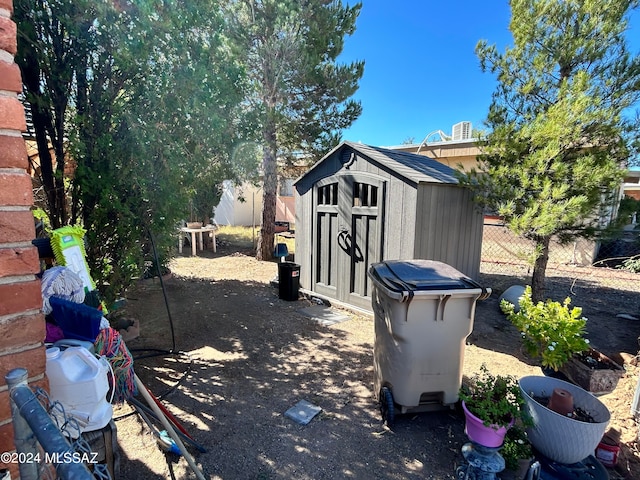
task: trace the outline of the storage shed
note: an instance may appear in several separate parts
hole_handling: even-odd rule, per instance
[[[481,212],[473,205],[471,192],[459,185],[453,169],[425,156],[349,142],[342,142],[295,182],[296,196],[296,237],[295,260],[300,266],[300,287],[331,299],[371,311],[371,285],[366,273],[371,264],[385,260],[427,259],[445,262],[472,278],[478,278],[481,254],[483,219]]]

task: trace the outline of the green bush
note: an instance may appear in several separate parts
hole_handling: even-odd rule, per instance
[[[519,311],[515,312],[515,306],[503,299],[500,306],[502,310],[521,333],[525,348],[528,354],[535,358],[540,359],[542,366],[551,368],[556,371],[575,354],[580,353],[589,349],[589,341],[583,337],[585,333],[587,318],[582,316],[582,309],[578,307],[569,308],[571,300],[567,298],[561,303],[549,300],[535,304],[531,301],[531,289],[528,285],[519,301]]]
[[[464,401],[467,408],[473,415],[482,420],[485,426],[507,427],[517,420],[522,419],[525,404],[516,378],[512,376],[492,375],[485,364],[481,364],[480,371],[473,375],[466,384],[462,386],[459,392],[460,399]]]
[[[622,263],[618,268],[630,271],[634,273],[640,273],[640,257],[636,256],[625,260]]]
[[[533,453],[532,448],[525,431],[521,426],[517,425],[508,430],[505,439],[503,446],[500,452],[505,461],[506,468],[512,471],[516,471],[518,467],[518,461],[521,459],[529,459],[533,457]]]

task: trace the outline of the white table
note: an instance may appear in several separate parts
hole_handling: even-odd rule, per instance
[[[184,233],[190,233],[191,239],[192,256],[196,256],[196,234],[198,234],[198,245],[200,250],[203,251],[203,232],[210,232],[210,236],[212,237],[212,249],[215,254],[216,250],[215,225],[207,225],[202,227],[196,228],[191,228],[185,227],[179,228],[180,232],[178,245],[179,253],[182,253],[184,240]]]

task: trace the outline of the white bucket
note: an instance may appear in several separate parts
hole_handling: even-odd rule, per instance
[[[99,360],[84,347],[70,347],[62,351],[57,347],[47,348],[46,357],[46,373],[49,380],[51,401],[58,401],[63,407],[67,417],[72,417],[78,422],[80,432],[69,432],[74,438],[82,432],[101,429],[111,420],[113,412],[112,406],[105,397],[109,389],[108,376],[109,366],[107,361],[104,357]]]

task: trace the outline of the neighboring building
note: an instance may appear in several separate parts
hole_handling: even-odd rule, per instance
[[[477,158],[480,153],[480,148],[476,145],[477,139],[471,137],[471,122],[461,122],[453,126],[451,136],[445,134],[440,130],[430,133],[421,143],[407,144],[385,147],[389,149],[424,155],[455,169],[467,171],[477,166]],[[640,170],[629,170],[624,180],[623,189],[624,195],[640,200]],[[462,124],[462,133],[457,134]]]
[[[407,144],[385,147],[391,150],[396,150],[423,155],[428,157],[455,169],[468,171],[471,168],[477,166],[477,157],[480,153],[480,148],[476,145],[477,139],[472,137],[472,127],[471,122],[465,121],[456,124],[452,126],[452,135],[447,135],[439,129],[430,133],[419,143],[415,144]]]
[[[247,182],[237,186],[228,180],[223,182],[223,192],[219,203],[214,210],[214,222],[218,225],[249,226],[261,226],[263,192],[261,187]],[[295,224],[295,202],[293,194],[293,179],[281,179],[276,204],[276,222],[288,223],[292,230]]]
[[[626,196],[633,198],[640,201],[640,170],[629,170],[624,180],[623,191]]]

